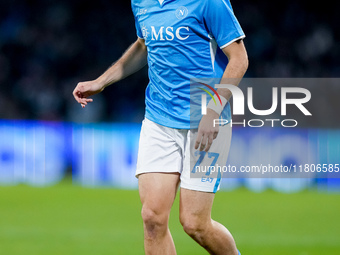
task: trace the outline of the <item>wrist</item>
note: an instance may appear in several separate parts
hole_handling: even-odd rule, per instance
[[[110,83],[106,81],[103,77],[98,77],[95,81],[99,86],[100,87],[103,89],[105,89],[108,85],[109,87]]]
[[[209,108],[207,108],[207,112],[206,116],[208,116],[213,119],[217,119],[220,118],[220,117],[217,112]]]
[[[212,110],[218,114],[218,116],[220,116],[225,106],[228,102],[228,100],[222,96],[220,96],[214,95],[213,99],[211,99],[207,106],[207,108]]]

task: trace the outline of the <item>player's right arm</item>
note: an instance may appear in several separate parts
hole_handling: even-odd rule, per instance
[[[88,103],[94,101],[89,97],[102,91],[108,86],[123,79],[128,76],[136,72],[146,65],[147,61],[147,51],[144,39],[138,38],[128,49],[117,62],[116,62],[100,76],[96,79],[91,81],[82,82],[78,83],[76,87],[73,92],[73,95],[76,101],[84,108]]]

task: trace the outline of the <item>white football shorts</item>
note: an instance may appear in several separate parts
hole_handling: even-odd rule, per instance
[[[213,142],[209,152],[201,152],[193,148],[197,134],[197,129],[190,130],[186,129],[176,129],[163,126],[145,118],[143,121],[140,136],[136,175],[137,179],[140,174],[149,173],[180,173],[180,178],[181,182],[180,187],[191,190],[206,192],[211,192],[215,193],[219,188],[223,172],[217,166],[225,166],[227,161],[231,142],[231,128],[230,124],[219,127],[219,132],[217,137]]]

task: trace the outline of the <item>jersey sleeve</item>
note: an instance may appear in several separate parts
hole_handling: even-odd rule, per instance
[[[143,39],[143,34],[139,24],[136,15],[135,17],[135,21],[136,33],[138,37]]]
[[[138,37],[143,39],[143,35],[140,25],[139,25],[137,13],[138,13],[138,8],[136,8],[132,0],[131,2],[131,7],[134,17],[135,23],[136,33]]]
[[[218,45],[221,49],[227,46],[237,40],[246,37],[236,17],[235,16],[230,3],[229,0],[206,0],[206,6],[203,18],[208,31],[215,39]]]

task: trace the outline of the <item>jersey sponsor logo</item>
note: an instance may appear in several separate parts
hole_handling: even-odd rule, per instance
[[[204,177],[202,177],[201,180],[201,182],[207,182],[212,183],[214,180],[214,178]]]
[[[182,6],[178,8],[175,13],[176,17],[181,20],[182,19],[184,19],[188,14],[188,9],[186,7]]]
[[[147,9],[140,9],[138,13],[138,15],[145,15],[147,13]]]
[[[189,27],[185,26],[178,27],[176,30],[174,27],[163,27],[163,26],[158,29],[153,26],[151,26],[151,40],[160,41],[170,41],[174,40],[175,37],[180,40],[185,40],[189,38],[189,35],[183,35],[184,32],[188,32],[190,31]]]
[[[144,22],[141,27],[142,33],[144,39],[147,40],[149,33],[147,28],[144,24]]]

